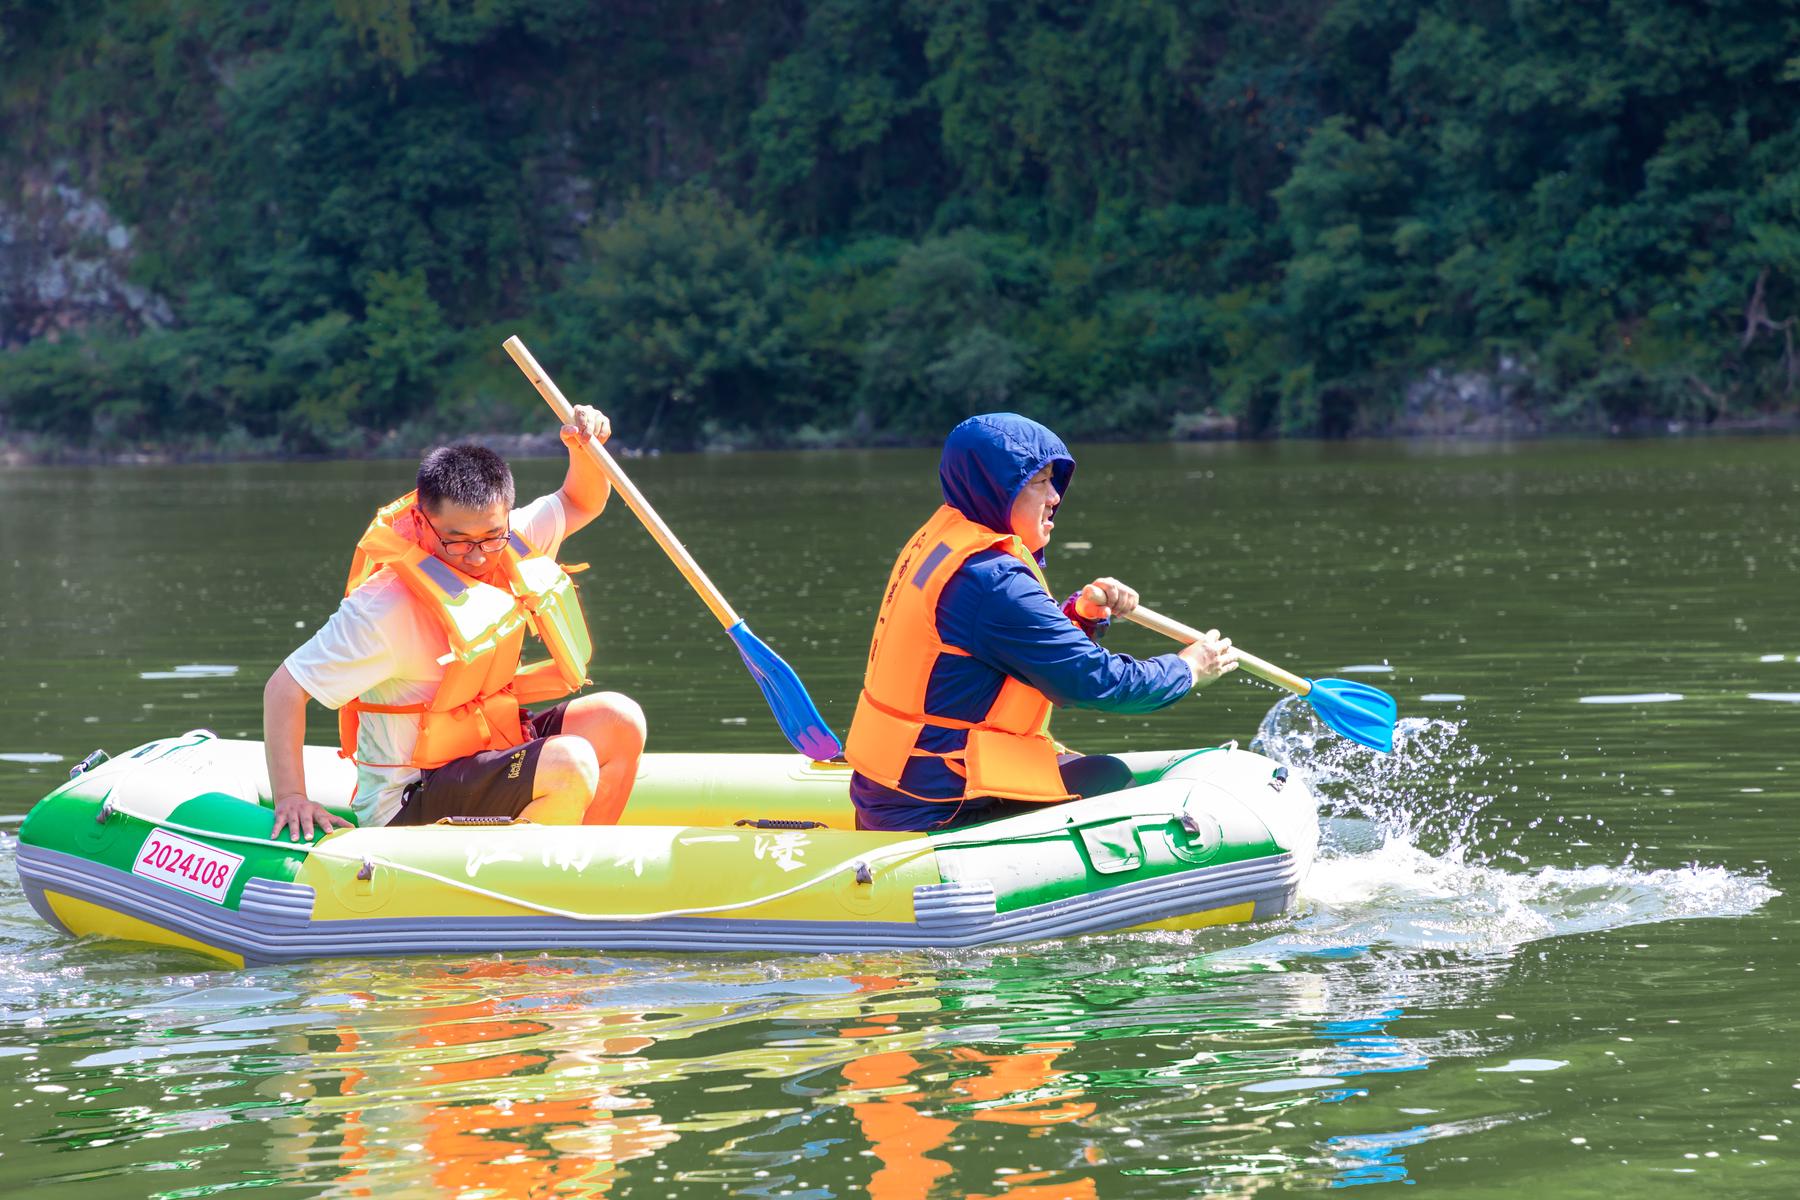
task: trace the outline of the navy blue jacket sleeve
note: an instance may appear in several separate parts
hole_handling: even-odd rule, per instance
[[[1190,691],[1193,676],[1187,664],[1173,653],[1142,660],[1105,650],[1075,625],[1021,563],[997,556],[986,561],[971,560],[946,586],[939,603],[940,633],[972,655],[1036,687],[1056,704],[1123,713],[1149,713],[1172,703]]]

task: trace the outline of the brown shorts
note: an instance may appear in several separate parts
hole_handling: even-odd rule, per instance
[[[405,789],[402,806],[389,825],[423,825],[454,817],[481,817],[506,819],[515,817],[531,803],[537,763],[546,739],[560,733],[567,701],[529,717],[524,723],[530,740],[509,749],[484,751],[423,772],[420,779]]]

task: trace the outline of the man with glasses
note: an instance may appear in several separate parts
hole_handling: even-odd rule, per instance
[[[600,691],[529,711],[520,705],[564,694],[584,684],[589,642],[573,586],[554,558],[564,538],[594,520],[606,503],[611,487],[591,456],[578,452],[583,438],[608,439],[611,425],[596,409],[579,405],[561,434],[571,459],[561,489],[516,509],[513,477],[503,458],[482,447],[466,443],[434,450],[419,466],[416,491],[381,509],[358,545],[346,596],[330,620],[276,669],[264,690],[264,741],[274,800],[276,838],[290,828],[297,839],[347,824],[308,797],[302,764],[307,700],[339,710],[344,753],[359,765],[353,806],[359,825],[426,824],[453,817],[520,818],[546,823],[612,823],[626,804],[644,744],[646,723],[639,705],[621,693]],[[517,656],[526,629],[543,639],[553,659],[520,669]]]

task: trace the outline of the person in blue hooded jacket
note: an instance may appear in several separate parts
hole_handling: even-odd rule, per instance
[[[1132,775],[1118,758],[1068,754],[1047,732],[1049,713],[1058,704],[1123,713],[1154,712],[1237,667],[1237,651],[1215,630],[1184,650],[1143,660],[1109,652],[1097,644],[1112,617],[1132,611],[1138,595],[1113,578],[1098,578],[1059,605],[1043,577],[1044,552],[1076,465],[1064,444],[1049,428],[1015,413],[972,416],[952,430],[945,444],[939,471],[944,503],[908,542],[896,562],[878,614],[865,680],[844,753],[855,770],[850,790],[860,829],[926,831],[993,819],[1037,806],[1129,787]]]

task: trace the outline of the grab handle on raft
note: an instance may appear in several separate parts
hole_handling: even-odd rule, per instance
[[[1396,701],[1387,693],[1367,684],[1339,679],[1306,679],[1239,648],[1237,652],[1240,667],[1255,676],[1304,697],[1325,724],[1344,737],[1385,753],[1392,753],[1397,715]],[[1195,628],[1141,606],[1124,615],[1128,620],[1184,644],[1194,644],[1205,636]]]
[[[818,762],[839,757],[842,743],[826,724],[794,670],[752,632],[600,442],[590,437],[582,445],[637,517],[724,628],[762,692],[785,736],[797,750]],[[515,334],[502,343],[505,350],[564,424],[573,424],[572,405]]]

